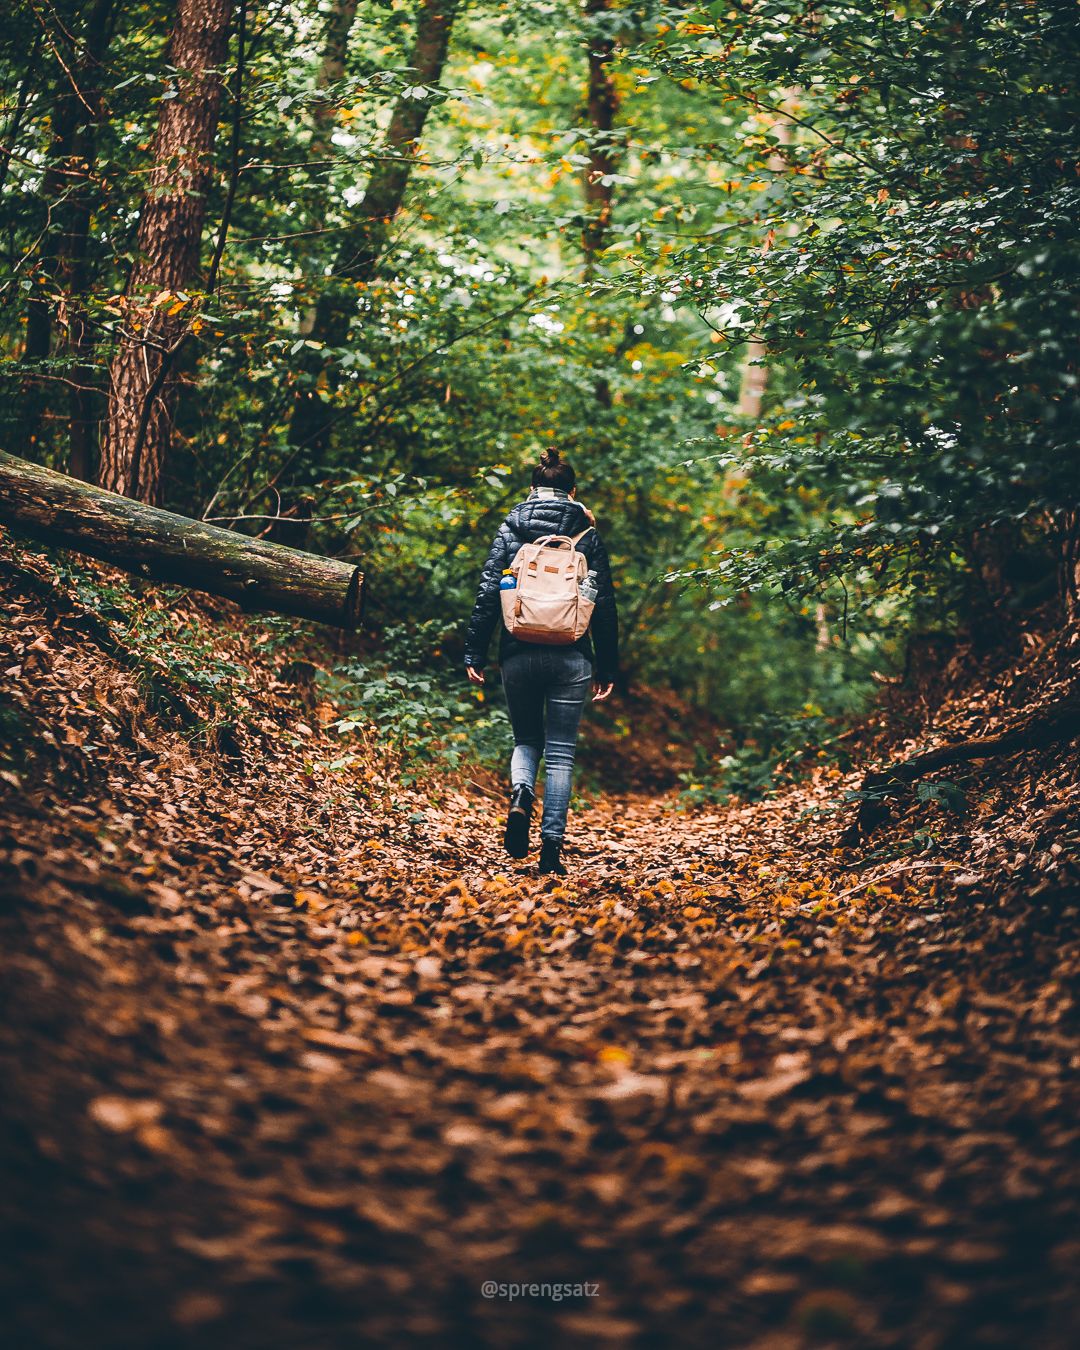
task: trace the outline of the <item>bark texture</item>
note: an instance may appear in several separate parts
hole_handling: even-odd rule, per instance
[[[176,96],[163,102],[152,152],[154,166],[142,205],[137,245],[139,260],[128,287],[127,338],[111,367],[111,403],[99,477],[104,488],[151,503],[161,502],[171,427],[170,409],[175,387],[175,370],[169,370],[154,399],[138,464],[133,464],[133,453],[145,401],[159,373],[164,352],[176,342],[183,320],[167,314],[167,297],[190,286],[196,276],[212,166],[210,155],[216,137],[222,90],[220,69],[227,57],[232,0],[180,0],[166,62],[182,72],[171,86]]]
[[[590,258],[603,248],[611,221],[613,185],[603,181],[617,170],[618,156],[614,127],[619,101],[615,83],[608,66],[614,52],[614,43],[609,39],[593,38],[589,43],[589,78],[587,100],[587,112],[592,135],[590,146],[590,164],[585,176],[585,196],[589,217],[583,232],[583,245]],[[607,11],[610,7],[609,0],[589,0],[585,13],[591,16]]]
[[[329,347],[340,346],[347,340],[351,318],[355,312],[357,292],[370,278],[385,247],[391,225],[400,211],[432,100],[404,97],[397,99],[384,143],[384,153],[391,158],[378,163],[372,172],[364,198],[343,241],[330,283],[320,295],[311,327],[311,337]],[[416,85],[435,86],[441,80],[459,0],[423,0],[417,20],[416,41],[408,62]],[[326,444],[332,415],[313,388],[323,366],[314,352],[305,371],[309,378],[296,400],[290,424],[289,443],[306,449],[316,462]]]
[[[0,452],[0,523],[14,527],[34,539],[103,560],[150,580],[189,587],[236,601],[246,609],[274,612],[354,630],[361,619],[364,575],[355,566],[251,538],[140,503]]]
[[[586,111],[591,132],[588,169],[583,173],[583,187],[587,216],[582,232],[582,244],[585,251],[585,277],[590,276],[597,255],[605,246],[612,216],[613,184],[604,180],[616,171],[619,148],[614,128],[620,100],[608,64],[614,53],[614,41],[596,36],[588,41],[588,83],[586,95]],[[595,398],[606,410],[612,407],[613,399],[610,381],[602,374],[594,383]],[[610,0],[590,0],[585,10],[588,17],[604,13],[610,8]],[[614,353],[619,359],[633,340],[630,324],[625,324],[622,340]],[[603,331],[610,331],[610,320],[603,319]]]

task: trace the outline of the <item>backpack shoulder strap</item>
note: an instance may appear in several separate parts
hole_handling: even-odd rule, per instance
[[[584,536],[592,530],[595,527],[589,524],[585,529],[575,536],[572,537],[572,543],[576,546]]]

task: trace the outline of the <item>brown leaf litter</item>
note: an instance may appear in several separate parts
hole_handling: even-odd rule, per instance
[[[445,784],[421,825],[387,813],[365,779],[318,768],[328,733],[269,667],[256,669],[232,747],[197,746],[190,724],[149,711],[137,671],[121,650],[94,644],[76,606],[9,574],[0,629],[0,707],[17,720],[25,759],[4,769],[0,806],[6,1167],[0,1198],[9,1237],[3,1275],[14,1345],[329,1350],[339,1347],[735,1347],[1072,1348],[1080,1334],[1076,1279],[1080,1038],[1074,992],[1079,956],[1074,747],[1021,758],[978,826],[954,824],[937,802],[913,803],[857,849],[837,849],[831,805],[861,777],[821,769],[768,802],[681,814],[672,798],[610,798],[572,818],[568,879],[543,878],[499,852],[497,804]],[[929,855],[903,852],[920,831],[937,842]],[[222,649],[242,641],[222,617]]]

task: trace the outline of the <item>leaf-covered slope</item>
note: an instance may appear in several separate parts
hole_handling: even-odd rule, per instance
[[[6,1005],[1,1023],[7,1168],[0,1199],[12,1235],[3,1272],[21,1343],[65,1347],[527,1346],[804,1347],[845,1336],[856,1346],[1068,1348],[1076,1342],[1077,1083],[1080,1034],[1070,990],[1079,960],[1076,834],[1048,825],[1046,857],[1010,858],[1013,874],[971,871],[953,827],[920,859],[907,858],[905,824],[883,825],[861,849],[836,850],[829,807],[846,782],[825,768],[768,802],[682,815],[657,798],[610,799],[572,820],[571,876],[564,884],[507,863],[489,805],[448,788],[420,825],[355,796],[328,811],[330,777],[315,766],[325,734],[250,655],[247,706],[223,750],[190,748],[206,705],[193,700],[186,729],[148,710],[138,662],[90,642],[80,610],[40,576],[6,571],[3,586],[4,707],[19,716],[25,758],[5,771],[0,832]],[[483,1297],[487,1282],[597,1285],[596,1295]],[[1075,755],[1059,748],[1037,774],[1074,775]],[[948,819],[940,800],[918,809]]]

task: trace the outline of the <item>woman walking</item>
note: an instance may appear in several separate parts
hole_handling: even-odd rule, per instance
[[[595,702],[611,694],[618,663],[618,625],[615,596],[606,552],[591,512],[575,501],[576,472],[549,447],[534,470],[529,498],[514,507],[500,527],[486,561],[466,639],[465,663],[470,681],[481,685],[489,644],[500,614],[504,617],[498,657],[515,745],[511,762],[511,797],[505,832],[505,848],[515,858],[527,857],[539,762],[544,757],[546,769],[541,835],[540,873],[568,874],[561,860],[579,724],[590,684]],[[529,618],[529,599],[547,586],[543,605],[533,605],[533,615],[545,609],[545,618]]]

